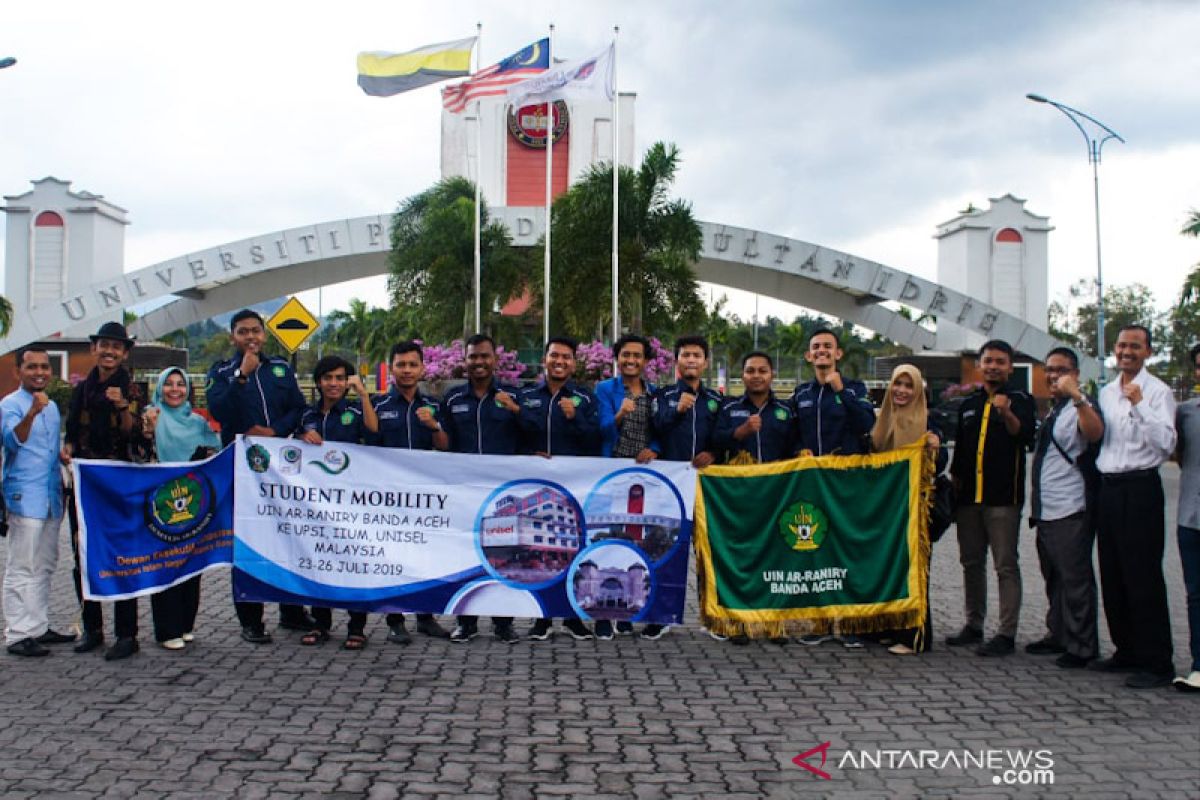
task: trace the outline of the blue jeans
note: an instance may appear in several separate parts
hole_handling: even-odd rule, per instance
[[[1200,529],[1181,526],[1177,530],[1178,542],[1186,591],[1186,599],[1190,636],[1190,650],[1192,662],[1191,669],[1200,672]]]

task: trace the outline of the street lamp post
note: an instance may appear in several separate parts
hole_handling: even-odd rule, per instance
[[[1104,383],[1106,354],[1104,332],[1105,327],[1101,248],[1098,168],[1104,143],[1113,138],[1125,144],[1124,139],[1109,127],[1087,114],[1038,94],[1030,93],[1025,96],[1031,101],[1052,105],[1070,119],[1084,137],[1088,151],[1088,158],[1093,170],[1097,274],[1097,349],[1100,373],[1100,382]],[[1092,125],[1085,127],[1084,121]],[[1093,125],[1092,132],[1087,129]]]

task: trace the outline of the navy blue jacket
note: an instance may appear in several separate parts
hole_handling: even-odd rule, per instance
[[[320,401],[304,410],[297,433],[297,437],[310,430],[315,430],[326,442],[362,443],[367,432],[363,422],[363,413],[358,403],[349,401],[343,397],[329,412],[322,411]]]
[[[842,455],[863,454],[868,452],[867,439],[876,419],[873,407],[863,381],[843,379],[843,390],[839,393],[815,380],[799,385],[792,396],[790,403],[797,419],[796,453],[808,449],[814,455]]]
[[[739,398],[729,398],[721,408],[713,436],[713,444],[715,448],[726,451],[728,459],[745,450],[760,463],[790,459],[795,451],[795,417],[788,404],[779,400],[772,391],[761,410],[745,395]],[[735,438],[734,431],[754,415],[760,416],[762,423],[759,432],[739,440]]]
[[[697,393],[686,382],[680,381],[671,386],[661,388],[655,393],[652,405],[652,415],[654,438],[652,445],[665,460],[680,461],[691,461],[699,452],[713,451],[712,435],[723,399],[719,393],[701,384]],[[686,394],[698,394],[696,401],[686,414],[678,414],[677,409],[681,395]]]
[[[544,381],[537,385],[523,389],[518,398],[522,436],[522,452],[530,454],[540,452],[553,455],[598,456],[601,451],[601,434],[598,402],[592,392],[568,381],[556,392],[552,393]],[[572,399],[576,407],[575,417],[568,420],[558,403],[563,397]]]
[[[432,450],[435,431],[420,421],[416,413],[422,407],[429,407],[437,420],[441,415],[439,402],[416,391],[411,404],[394,388],[385,394],[374,397],[372,401],[379,423],[379,432],[374,434],[367,432],[366,443],[376,446],[424,450]]]
[[[222,445],[230,444],[237,435],[256,425],[272,428],[277,436],[287,436],[296,430],[306,404],[290,365],[282,358],[260,354],[260,366],[244,383],[238,382],[234,374],[242,360],[241,354],[235,354],[231,359],[215,363],[209,370],[206,391],[208,406],[212,415],[221,425]]]
[[[440,421],[449,438],[449,451],[461,453],[512,455],[519,451],[521,430],[519,417],[496,402],[495,395],[499,392],[509,393],[519,404],[520,389],[493,381],[483,399],[478,399],[469,382],[448,390],[442,399]]]

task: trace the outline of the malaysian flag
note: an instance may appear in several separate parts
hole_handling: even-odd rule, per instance
[[[481,70],[466,81],[442,90],[444,108],[453,113],[462,113],[468,103],[481,97],[502,96],[506,94],[509,86],[525,80],[531,76],[543,72],[549,68],[549,38],[544,38],[495,64]]]

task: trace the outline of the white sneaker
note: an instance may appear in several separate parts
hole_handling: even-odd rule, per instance
[[[159,643],[164,649],[173,650],[183,650],[186,646],[186,641],[182,638],[173,638]]]
[[[1186,677],[1176,677],[1173,682],[1173,686],[1178,690],[1184,692],[1200,692],[1200,670],[1194,670]]]
[[[828,635],[809,634],[798,637],[798,640],[803,644],[811,646],[815,646],[831,640],[835,637]]]
[[[716,641],[725,641],[729,638],[706,628],[702,628],[707,634],[711,638]]]
[[[189,631],[189,632],[183,634],[181,638],[185,643],[189,643],[193,642],[195,638],[194,633]]]

